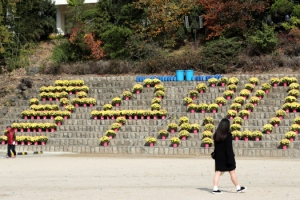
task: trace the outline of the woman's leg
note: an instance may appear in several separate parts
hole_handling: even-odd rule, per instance
[[[238,186],[239,185],[238,182],[236,175],[235,170],[231,170],[233,171],[229,171],[231,178],[232,181],[235,186]]]
[[[214,187],[217,186],[218,186],[219,179],[221,175],[221,172],[219,171],[215,171],[215,173],[213,181]]]

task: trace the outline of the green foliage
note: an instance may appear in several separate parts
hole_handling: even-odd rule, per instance
[[[293,7],[292,16],[294,16],[298,18],[300,18],[300,4],[296,5]]]
[[[292,16],[290,20],[290,22],[283,22],[282,25],[286,30],[290,30],[296,28],[300,25],[300,19],[298,17]]]
[[[232,38],[228,39],[224,38],[219,38],[221,39],[211,41],[206,45],[202,52],[203,64],[204,66],[208,68],[209,71],[216,73],[225,73],[226,71],[227,66],[231,66],[235,65],[238,61],[238,54],[240,53],[241,49],[241,45],[237,38]]]
[[[275,0],[275,3],[273,3],[270,9],[271,13],[275,16],[285,16],[287,14],[291,13],[293,10],[294,3],[293,5],[292,1],[286,0]]]
[[[256,51],[260,53],[265,53],[272,52],[276,46],[278,41],[278,39],[275,33],[274,32],[274,28],[270,27],[266,24],[264,24],[262,30],[257,30],[254,35],[249,37],[249,41],[250,45],[254,48],[254,51]]]

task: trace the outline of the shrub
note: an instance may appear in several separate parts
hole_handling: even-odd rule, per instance
[[[249,116],[250,114],[251,113],[247,110],[241,110],[239,113],[240,116],[244,117],[245,116]]]
[[[191,125],[191,130],[198,130],[199,132],[200,128],[200,125],[198,124],[191,124],[190,127]]]
[[[160,104],[155,103],[151,105],[151,109],[154,110],[160,110],[161,108]]]
[[[153,85],[153,83],[152,79],[146,78],[143,82],[144,85]]]
[[[110,138],[106,136],[104,136],[100,138],[100,143],[103,143],[111,141],[110,140]]]
[[[217,110],[219,107],[219,105],[214,103],[210,104],[209,103],[208,110],[211,110],[209,111]]]
[[[122,100],[121,98],[117,97],[116,97],[112,99],[112,103],[113,105],[120,104]]]
[[[245,107],[244,105],[245,109],[249,110],[253,110],[254,109],[254,105],[251,103],[247,103],[246,105],[245,103]]]
[[[112,136],[112,137],[116,136],[116,132],[113,130],[110,130],[106,131],[106,136],[109,136],[107,137]]]
[[[122,126],[118,123],[114,123],[112,124],[111,124],[110,128],[113,130],[118,129],[118,131],[121,127]]]
[[[272,77],[270,81],[271,85],[276,84],[278,84],[280,81],[280,79],[276,77],[273,77],[273,79]]]
[[[274,125],[275,124],[279,124],[280,122],[280,118],[276,117],[274,117],[270,119],[270,123]]]
[[[290,130],[293,131],[300,131],[300,125],[298,124],[293,124],[290,126]]]
[[[287,103],[291,103],[296,101],[297,100],[296,97],[292,96],[287,96],[285,99],[286,104]]]
[[[126,122],[126,118],[122,117],[118,117],[116,120],[117,123],[120,123],[125,124]]]
[[[235,98],[234,101],[236,103],[243,104],[245,101],[246,100],[242,97],[239,96]]]
[[[259,97],[263,97],[265,94],[266,93],[262,90],[258,90],[255,92],[255,96]]]

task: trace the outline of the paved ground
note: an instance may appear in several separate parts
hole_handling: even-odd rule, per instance
[[[207,157],[187,157],[183,158],[177,157],[168,158],[160,157],[118,157],[91,155],[36,155],[20,156],[16,159],[5,159],[3,153],[0,158],[0,200],[21,199],[73,199],[87,199],[138,200],[142,199],[169,200],[219,199],[256,199],[300,199],[297,193],[300,183],[300,159],[287,159],[237,158],[237,174],[241,185],[249,187],[246,193],[240,194],[235,193],[235,188],[231,182],[228,172],[221,177],[219,188],[225,192],[221,195],[215,195],[211,194],[214,161]]]

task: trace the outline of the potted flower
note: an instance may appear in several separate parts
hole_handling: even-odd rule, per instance
[[[196,99],[198,95],[198,92],[196,90],[192,90],[190,92],[189,90],[189,95],[193,100],[197,100]]]
[[[143,90],[143,86],[140,84],[135,84],[132,89],[132,92],[137,94],[141,94],[139,93]]]
[[[272,86],[268,83],[263,83],[262,86],[262,90],[266,91],[264,92],[268,94],[271,87]]]
[[[217,97],[216,99],[216,103],[220,106],[222,106],[226,103],[226,99],[223,97]]]
[[[5,145],[7,140],[7,136],[0,136],[0,141],[2,145]]]
[[[169,123],[168,126],[168,131],[169,129],[171,133],[175,133],[173,132],[177,131],[178,125],[175,123]]]
[[[188,139],[186,138],[189,137],[190,133],[189,135],[189,131],[185,130],[181,130],[179,133],[179,137],[183,140],[184,140]]]
[[[159,90],[154,93],[155,97],[157,97],[161,99],[165,96],[165,93],[163,91]]]
[[[212,138],[213,135],[211,131],[204,131],[202,134],[203,138],[207,137],[208,138]]]
[[[249,103],[252,103],[255,107],[257,104],[260,100],[257,96],[252,96],[249,101],[251,102]]]
[[[300,117],[296,117],[294,120],[294,124],[295,123],[300,125]]]
[[[270,134],[272,131],[274,127],[272,124],[265,124],[263,127],[263,132],[268,133],[266,134]]]
[[[286,133],[285,134],[285,138],[289,139],[292,143],[293,142],[296,136],[296,133],[294,131],[290,131]]]
[[[143,84],[149,88],[151,87],[152,84],[153,86],[153,82],[152,79],[146,78],[143,82]]]
[[[105,104],[103,107],[104,112],[105,111],[112,110],[113,106],[110,104]]]
[[[95,120],[99,118],[97,117],[100,116],[100,111],[94,110],[91,112],[91,114]]]
[[[76,108],[77,107],[80,105],[81,105],[82,102],[81,99],[77,98],[72,98],[71,103],[72,101],[73,106],[74,104]]]
[[[132,93],[129,91],[124,91],[122,94],[122,95],[125,100],[129,100],[132,96]]]
[[[255,92],[255,96],[256,96],[260,99],[264,97],[265,93],[263,90],[258,90]]]
[[[113,130],[107,130],[105,134],[107,135],[105,136],[107,136],[111,139],[116,136],[116,132]]]
[[[233,84],[229,85],[228,84],[228,89],[233,92],[235,92],[237,90],[237,86]]]
[[[161,119],[165,119],[167,115],[168,112],[165,110],[163,109],[159,111],[159,116],[161,116]]]
[[[160,84],[161,82],[158,78],[154,78],[152,81],[154,85],[154,86]]]
[[[122,117],[118,117],[116,120],[116,122],[120,124],[121,126],[125,124],[126,122],[126,118]]]
[[[201,110],[202,113],[205,113],[208,108],[208,105],[204,103],[202,103],[198,105],[198,109]]]
[[[280,118],[281,121],[286,114],[286,111],[282,110],[284,109],[280,109],[276,111],[276,116]]]
[[[296,101],[297,100],[296,97],[292,96],[287,96],[285,99],[286,104],[287,103],[291,103]]]
[[[171,143],[174,148],[178,147],[179,143],[180,145],[180,139],[178,137],[174,137],[172,138],[171,139]]]
[[[258,78],[254,77],[253,77],[249,79],[249,82],[254,85],[254,86],[258,84],[259,80]]]
[[[245,101],[245,99],[246,98],[239,96],[234,99],[234,103],[238,103],[242,105]]]
[[[108,136],[104,136],[100,138],[100,144],[104,144],[102,145],[106,147],[107,146],[108,146],[109,141],[110,143],[110,138]]]
[[[296,113],[300,106],[300,104],[298,102],[294,102],[290,104],[290,108],[292,109],[294,113]]]
[[[248,142],[249,138],[253,137],[252,136],[252,132],[248,130],[246,130],[242,132],[242,136],[246,142],[247,140]]]
[[[165,90],[164,86],[161,84],[159,84],[154,87],[155,89],[155,91],[159,91],[160,90],[164,92]]]
[[[247,110],[241,110],[239,113],[240,116],[244,119],[248,119],[248,118],[250,114],[251,113]]]
[[[76,108],[72,105],[70,104],[66,106],[65,109],[69,111],[70,112],[71,112]]]
[[[286,87],[287,86],[289,81],[289,77],[285,76],[280,79],[280,84]]]
[[[252,135],[255,139],[255,141],[259,141],[260,139],[261,137],[262,139],[263,134],[259,131],[255,131],[251,133],[253,134]]]
[[[211,111],[212,113],[216,113],[219,107],[219,105],[214,103],[210,104],[209,103],[208,110]]]
[[[189,121],[188,117],[184,116],[179,119],[179,123],[180,125],[184,123],[189,123]]]
[[[289,139],[282,139],[280,142],[280,144],[284,150],[287,149],[288,145],[289,147],[290,141]]]
[[[296,124],[292,124],[290,127],[290,131],[294,131],[297,135],[299,133],[300,129],[300,125]]]
[[[206,137],[202,139],[202,142],[205,146],[205,148],[209,148],[213,143],[213,140],[210,138]]]
[[[291,108],[291,103],[285,103],[282,105],[282,109],[286,111],[286,113],[289,113],[289,111]]]
[[[250,112],[252,112],[254,108],[254,105],[252,103],[249,103],[245,104],[244,108]]]
[[[293,96],[297,98],[298,97],[300,93],[299,90],[295,89],[293,89],[289,91],[288,94],[289,96]]]
[[[240,80],[236,77],[231,77],[230,79],[229,77],[228,84],[232,84],[237,85],[239,81]]]
[[[204,130],[207,131],[211,131],[212,132],[215,128],[216,127],[212,124],[207,124],[205,125],[204,126]]]
[[[213,124],[214,122],[214,118],[213,118],[209,116],[205,117],[203,120],[203,124]]]
[[[161,108],[160,104],[155,103],[151,105],[151,109],[154,110],[160,110]]]
[[[226,87],[225,86],[228,82],[228,78],[226,77],[221,77],[218,81],[218,85],[221,85],[222,87]]]
[[[244,90],[240,90],[242,91],[238,94],[241,96],[245,98],[245,99],[249,97],[250,95],[250,91],[246,89],[242,89]]]
[[[198,106],[195,104],[193,103],[188,106],[188,111],[191,111],[189,112],[194,113],[195,111],[195,109],[196,111]]]
[[[238,130],[233,131],[231,132],[232,136],[234,139],[234,140],[238,141],[241,136],[242,138],[242,132]]]
[[[200,83],[196,86],[196,90],[200,93],[202,94],[202,93],[206,92],[207,88],[206,84],[202,83]]]
[[[39,104],[39,100],[37,98],[33,98],[31,99],[30,100],[30,105],[38,105]]]
[[[250,93],[253,91],[254,87],[254,86],[255,85],[251,84],[248,83],[244,85],[244,89],[248,90]]]
[[[121,127],[122,126],[118,123],[113,123],[112,125],[111,123],[110,129],[115,131],[117,133]]]
[[[237,111],[235,110],[229,110],[227,111],[227,115],[228,115],[230,119],[232,119],[237,116]]]
[[[162,139],[163,140],[164,140],[168,137],[169,133],[167,130],[160,130],[158,133],[158,134]]]
[[[87,93],[83,91],[81,91],[77,93],[77,97],[80,98],[86,98],[87,97]]]
[[[236,111],[237,111],[241,108],[241,104],[239,103],[233,103],[230,105],[230,109],[232,109]]]
[[[275,77],[274,77],[272,78],[271,78],[270,82],[273,87],[277,87],[279,82],[280,82],[279,78]]]
[[[294,77],[290,77],[288,80],[288,84],[294,83],[298,83],[298,79]]]
[[[187,106],[193,102],[192,98],[188,97],[186,97],[185,96],[184,101]]]
[[[121,103],[121,98],[117,97],[116,97],[112,99],[112,105],[117,106],[115,107],[119,107],[119,106]]]
[[[208,81],[208,82],[211,87],[215,87],[218,81],[216,78],[210,78]]]
[[[156,104],[160,104],[162,100],[159,98],[156,97],[151,100],[151,104],[158,103]]]
[[[297,83],[291,83],[289,86],[289,90],[295,89],[299,89],[299,84]]]
[[[195,134],[199,132],[200,128],[200,125],[198,124],[191,124],[191,129]]]
[[[152,111],[151,112],[151,116],[153,116],[153,119],[157,119],[160,113],[160,111],[154,110]]]
[[[231,90],[227,90],[223,92],[223,96],[228,100],[230,100],[234,94],[235,93]]]
[[[279,125],[281,120],[279,119],[281,118],[275,117],[274,117],[270,119],[270,123],[276,127]]]
[[[232,123],[234,124],[238,124],[242,125],[243,121],[244,120],[240,117],[236,117],[234,118]]]
[[[58,124],[56,125],[60,126],[63,120],[63,117],[59,116],[56,116],[54,119],[54,121]]]
[[[241,129],[241,125],[239,124],[232,124],[230,127],[231,130],[233,131],[237,130],[240,131]]]
[[[180,130],[187,130],[187,131],[191,130],[191,125],[188,123],[182,123],[180,126]]]

